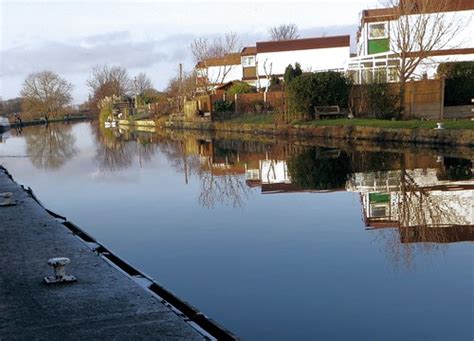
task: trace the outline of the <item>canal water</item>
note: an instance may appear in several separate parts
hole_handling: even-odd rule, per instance
[[[12,130],[0,138],[0,161],[19,183],[31,187],[45,206],[69,218],[129,262],[245,340],[467,340],[472,338],[473,276],[473,150],[435,150],[390,145],[327,143],[306,140],[292,141],[261,136],[213,136],[203,133],[159,131],[155,132],[103,129],[92,122],[70,125],[54,125]]]

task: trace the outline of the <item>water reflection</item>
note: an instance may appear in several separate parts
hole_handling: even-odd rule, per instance
[[[182,165],[191,158],[199,156],[200,164],[194,163],[194,167],[200,167],[196,172],[202,181],[199,201],[203,206],[212,207],[217,204],[230,203],[235,206],[244,205],[249,189],[258,187],[262,194],[275,194],[279,193],[345,191],[359,193],[362,209],[362,219],[368,231],[383,231],[389,256],[398,262],[412,263],[413,254],[441,249],[440,244],[474,240],[474,227],[472,205],[474,194],[474,182],[472,176],[472,164],[471,160],[433,155],[418,155],[403,151],[374,153],[323,147],[273,143],[269,144],[247,141],[208,139],[181,136],[177,138],[184,147],[175,151],[184,153]],[[182,166],[181,170],[190,169]]]
[[[34,166],[40,169],[47,169],[54,170],[60,168],[78,152],[75,145],[76,141],[74,136],[71,130],[71,126],[63,124],[52,124],[43,126],[35,127],[30,128],[26,137],[26,152],[29,156],[31,161]]]
[[[473,168],[469,156],[461,158],[430,153],[417,154],[399,149],[372,152],[347,146],[329,148],[311,143],[291,143],[275,140],[254,141],[255,139],[215,138],[207,134],[160,131],[156,132],[133,130],[123,127],[119,129],[107,129],[97,126],[92,126],[96,142],[95,161],[101,172],[114,173],[136,165],[140,167],[161,155],[182,177],[183,183],[187,184],[194,180],[200,185],[196,199],[201,207],[215,208],[219,206],[244,207],[253,192],[259,192],[266,195],[303,192],[308,193],[341,192],[345,191],[357,193],[362,207],[362,220],[369,233],[379,233],[387,243],[385,247],[391,258],[409,263],[418,251],[430,251],[440,248],[440,244],[474,240],[472,201],[474,193]],[[75,139],[70,127],[65,125],[51,125],[43,127],[29,128],[25,134],[27,150],[33,164],[38,168],[57,169],[76,154]]]
[[[146,132],[126,129],[106,130],[88,123],[75,124],[72,131],[78,153],[60,169],[38,171],[25,155],[27,135],[38,135],[37,128],[27,127],[20,138],[14,134],[0,145],[0,160],[19,182],[32,187],[45,205],[77,223],[124,258],[245,339],[330,339],[399,340],[416,335],[423,339],[468,339],[472,304],[466,298],[472,294],[472,245],[463,241],[473,241],[472,201],[473,191],[472,167],[473,151],[468,149],[431,150],[425,147],[368,144],[310,140],[293,140],[257,135],[235,135],[169,131]]]

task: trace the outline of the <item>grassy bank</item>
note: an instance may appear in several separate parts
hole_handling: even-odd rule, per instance
[[[380,128],[387,128],[398,129],[403,128],[414,129],[418,128],[433,129],[437,126],[437,121],[407,120],[409,121],[396,121],[372,119],[324,119],[322,120],[299,122],[295,124],[313,127],[336,126],[358,126]],[[234,118],[224,122],[228,123],[245,124],[273,124],[276,120],[275,114],[263,114],[261,115],[245,115]],[[474,129],[474,121],[466,119],[462,120],[442,120],[443,123],[446,129]]]

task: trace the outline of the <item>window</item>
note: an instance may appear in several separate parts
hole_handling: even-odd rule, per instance
[[[388,32],[387,23],[372,23],[374,24],[369,24],[369,39],[379,39],[388,38]]]
[[[243,57],[242,58],[242,63],[243,67],[254,67],[255,65],[255,56],[245,56]]]

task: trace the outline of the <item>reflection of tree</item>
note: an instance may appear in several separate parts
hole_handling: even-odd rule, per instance
[[[122,140],[120,134],[115,130],[109,130],[101,127],[99,133],[97,146],[97,150],[95,159],[102,171],[115,171],[129,167],[132,163],[133,159],[133,146],[125,141]]]
[[[70,159],[77,153],[75,145],[75,138],[71,131],[71,127],[63,124],[50,124],[52,125],[41,126],[30,130],[26,137],[27,152],[33,165],[39,168],[50,169],[59,169]]]
[[[413,265],[415,254],[422,253],[427,254],[442,249],[442,245],[448,242],[456,240],[458,231],[465,226],[469,226],[470,222],[455,208],[470,207],[470,198],[451,192],[422,186],[417,183],[412,172],[406,171],[403,160],[400,172],[400,186],[396,200],[396,219],[398,223],[397,234],[389,233],[385,235],[389,254],[395,263],[404,262],[407,267]]]
[[[337,150],[326,150],[314,147],[310,147],[297,155],[288,159],[288,169],[292,182],[306,189],[312,189],[323,190],[344,188],[346,182],[351,172],[351,160],[345,153]]]
[[[212,208],[219,203],[225,205],[231,205],[234,207],[239,207],[243,206],[244,200],[248,195],[250,189],[246,186],[245,177],[238,174],[232,174],[227,168],[219,169],[219,175],[214,174],[213,166],[210,158],[207,158],[206,162],[207,166],[207,170],[200,172],[201,188],[199,198],[199,202],[203,207]]]

